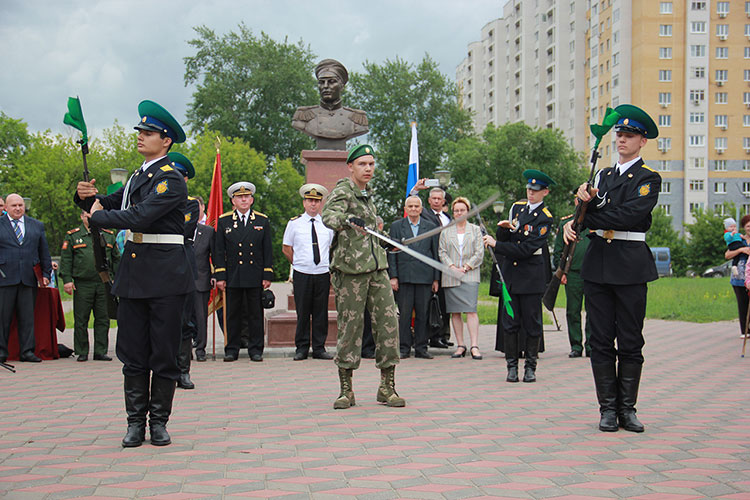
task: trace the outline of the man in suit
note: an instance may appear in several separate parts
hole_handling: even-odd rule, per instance
[[[211,263],[210,259],[214,251],[214,238],[215,232],[213,227],[199,223],[196,227],[193,242],[196,264],[195,287],[196,285],[195,303],[196,331],[195,354],[196,361],[201,362],[206,361],[207,329],[208,302],[210,298],[210,291],[215,285],[215,281],[211,275]],[[197,197],[199,204],[199,219],[203,218],[205,207],[202,197]]]
[[[645,342],[642,332],[647,300],[647,283],[658,278],[655,262],[646,241],[646,231],[651,227],[652,219],[651,213],[657,202],[661,184],[661,176],[643,163],[640,152],[649,139],[658,137],[658,128],[650,116],[638,107],[624,103],[613,110],[620,116],[615,126],[618,161],[614,168],[608,167],[597,172],[592,189],[586,183],[579,187],[577,195],[582,202],[589,202],[584,220],[585,228],[595,231],[585,254],[581,270],[588,315],[591,321],[591,363],[600,410],[599,430],[606,432],[617,431],[619,427],[632,432],[644,432],[644,426],[636,416],[636,403],[644,358],[642,352]],[[576,236],[571,222],[565,225],[565,242],[572,241]]]
[[[428,306],[431,292],[438,292],[439,271],[405,253],[392,251],[388,256],[388,266],[391,288],[395,293],[399,316],[400,358],[408,358],[413,344],[416,358],[432,359],[432,355],[428,352]],[[413,237],[435,228],[437,226],[421,216],[422,210],[421,200],[416,195],[407,197],[405,204],[406,217],[396,221],[390,226],[390,237],[397,241]],[[435,260],[438,259],[438,244],[434,236],[414,243],[410,248]],[[412,311],[414,315],[414,337],[411,330]]]
[[[219,290],[227,290],[227,323],[226,328],[227,338],[224,361],[231,362],[238,359],[243,316],[247,317],[249,328],[248,352],[252,361],[261,363],[264,345],[263,309],[261,304],[262,292],[270,287],[273,276],[272,262],[271,229],[266,215],[251,209],[256,189],[254,184],[247,182],[237,182],[229,187],[227,191],[232,200],[235,209],[220,216],[217,223],[214,263],[215,267],[214,274]]]
[[[183,176],[173,168],[167,154],[173,143],[184,142],[186,137],[180,125],[169,112],[155,102],[146,100],[139,103],[138,110],[141,120],[135,127],[138,132],[137,147],[144,160],[123,188],[108,196],[98,195],[94,182],[79,182],[75,199],[76,203],[91,214],[90,225],[129,230],[112,291],[119,299],[116,354],[123,363],[125,401],[128,418],[128,430],[122,442],[122,447],[138,447],[144,441],[147,412],[149,416],[151,445],[162,446],[172,443],[166,427],[171,412],[176,383],[180,374],[177,359],[181,338],[181,328],[184,303],[195,288],[184,242],[184,232],[187,189]]]
[[[51,260],[45,235],[43,223],[25,215],[25,202],[19,194],[11,194],[6,197],[7,214],[0,216],[0,361],[5,362],[8,357],[8,342],[13,314],[17,314],[20,360],[24,362],[41,362],[35,354],[34,319],[34,310],[38,284],[34,269],[37,264],[41,266],[43,286],[49,285],[52,268]]]
[[[540,341],[543,331],[541,300],[546,287],[549,258],[545,257],[544,250],[553,220],[552,214],[544,205],[543,199],[549,192],[549,186],[555,185],[554,181],[544,173],[537,170],[524,170],[523,175],[527,181],[526,189],[527,201],[516,202],[511,209],[510,220],[499,221],[498,240],[487,234],[483,238],[487,245],[493,247],[497,256],[504,258],[501,270],[510,294],[514,314],[512,318],[503,307],[502,325],[504,332],[504,344],[508,374],[506,382],[518,382],[518,336],[522,327],[526,334],[525,349],[524,383],[535,382]]]

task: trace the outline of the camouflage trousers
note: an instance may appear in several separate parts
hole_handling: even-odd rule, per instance
[[[397,311],[389,279],[386,271],[382,270],[363,274],[355,275],[332,271],[332,284],[336,300],[338,335],[337,340],[337,351],[334,362],[341,368],[356,369],[360,366],[365,307],[370,312],[372,321],[372,332],[375,345],[376,367],[382,369],[399,364],[399,340]]]

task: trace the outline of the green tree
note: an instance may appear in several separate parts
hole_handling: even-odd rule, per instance
[[[696,273],[700,274],[708,267],[723,262],[726,248],[723,236],[724,229],[722,216],[712,210],[698,210],[693,213],[695,222],[684,225],[690,236],[687,245],[687,255],[689,264]]]
[[[198,132],[210,129],[229,137],[241,138],[252,148],[271,157],[298,159],[302,149],[312,149],[312,139],[291,128],[291,119],[298,106],[316,104],[318,96],[313,75],[314,54],[301,40],[295,44],[275,41],[262,31],[258,38],[243,24],[239,24],[238,30],[219,36],[206,26],[194,27],[198,36],[188,42],[195,50],[195,54],[184,59],[186,66],[184,80],[186,85],[197,84],[187,111],[189,127]]]
[[[18,155],[23,152],[24,148],[28,146],[30,139],[26,123],[19,119],[14,119],[5,114],[4,112],[0,111],[0,166],[5,165],[12,160]]]
[[[646,243],[651,247],[667,247],[672,248],[680,239],[679,233],[672,227],[672,217],[666,214],[662,208],[658,207],[652,211],[652,224],[649,230],[646,234]]]
[[[420,156],[420,177],[432,177],[434,170],[441,168],[444,159],[446,142],[458,140],[471,132],[471,115],[457,105],[457,90],[452,81],[439,71],[437,63],[426,54],[422,61],[415,66],[400,59],[387,60],[382,64],[364,63],[364,73],[352,73],[350,81],[351,92],[350,105],[362,109],[367,113],[370,129],[367,139],[375,148],[377,156],[377,169],[372,183],[376,192],[379,212],[387,222],[401,215],[405,194],[411,133],[410,121],[417,121]]]

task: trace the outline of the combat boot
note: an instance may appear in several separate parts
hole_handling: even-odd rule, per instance
[[[151,443],[156,446],[163,446],[171,444],[171,439],[166,429],[166,425],[169,419],[171,413],[173,400],[175,389],[175,381],[154,375],[152,378],[151,389],[151,397],[149,403],[149,420]]]
[[[395,366],[391,366],[387,368],[381,369],[381,381],[377,393],[377,401],[385,404],[390,407],[405,407],[405,400],[398,395],[395,389]]]
[[[535,371],[537,366],[540,338],[538,337],[532,337],[527,334],[526,339],[526,349],[524,367],[524,373],[523,382],[531,383],[536,381]]]
[[[617,415],[618,385],[616,370],[614,362],[610,362],[603,364],[592,364],[592,368],[597,396],[600,408],[600,417],[599,430],[606,432],[614,432],[618,430]]]
[[[506,382],[519,382],[518,373],[518,337],[517,333],[504,333],[504,345],[507,369],[508,374],[507,375]]]
[[[128,426],[126,434],[122,441],[122,447],[136,447],[141,446],[145,438],[145,433],[149,396],[149,374],[143,374],[136,376],[124,376],[124,392]]]
[[[339,367],[338,372],[340,384],[340,394],[334,403],[334,409],[346,409],[355,405],[355,400],[352,385],[352,377],[353,369],[348,369]]]
[[[628,431],[640,433],[644,431],[644,426],[636,416],[635,404],[636,404],[642,368],[641,364],[628,364],[620,363],[618,367],[618,389],[619,397],[618,402],[617,417],[619,422],[619,426]]]
[[[192,339],[182,339],[177,358],[177,363],[180,370],[180,375],[176,386],[183,389],[194,389],[195,386],[190,377],[190,371],[192,348]]]

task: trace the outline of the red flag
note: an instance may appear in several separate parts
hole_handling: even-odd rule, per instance
[[[207,208],[207,212],[206,225],[209,225],[216,229],[219,216],[223,213],[223,196],[220,153],[217,147],[217,153],[212,178],[211,186]]]

